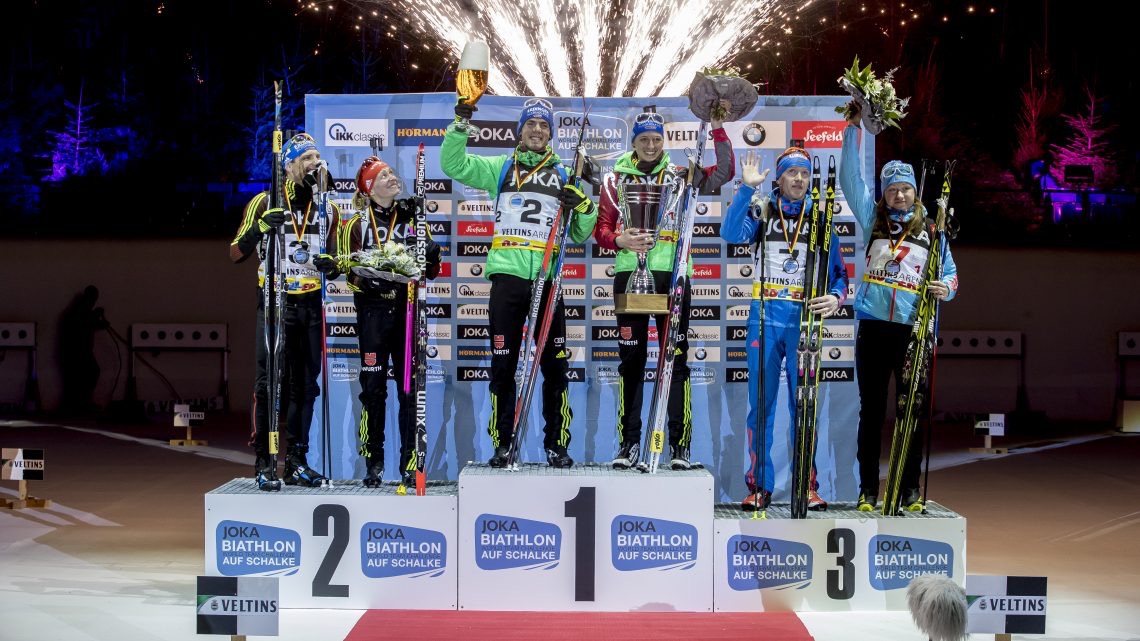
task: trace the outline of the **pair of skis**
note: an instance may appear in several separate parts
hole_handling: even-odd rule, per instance
[[[939,302],[928,288],[929,283],[942,279],[943,263],[947,249],[946,226],[952,176],[955,160],[945,162],[940,196],[938,200],[935,221],[927,227],[930,243],[917,300],[918,304],[910,338],[907,346],[902,373],[903,389],[897,394],[897,405],[888,466],[888,473],[883,497],[882,515],[896,515],[900,508],[902,482],[913,437],[917,431],[922,407],[932,410],[932,379],[937,340],[937,325]],[[923,183],[929,168],[924,160],[922,179]]]
[[[405,392],[414,396],[416,405],[415,416],[415,493],[419,496],[426,495],[426,475],[425,470],[427,438],[426,411],[426,370],[427,324],[426,298],[427,292],[427,240],[428,234],[425,203],[426,189],[426,168],[424,144],[420,142],[416,160],[415,195],[416,210],[414,219],[415,257],[420,276],[407,284],[407,306],[405,324],[405,341],[403,383]]]
[[[574,211],[560,206],[553,219],[539,271],[533,282],[531,301],[521,345],[523,357],[523,381],[517,397],[514,416],[513,437],[509,449],[507,463],[508,469],[518,470],[519,451],[528,421],[530,403],[533,397],[539,368],[558,300],[561,296],[562,268]],[[588,109],[584,107],[578,141],[576,146],[571,180],[576,187],[580,187],[584,168],[589,161],[585,154],[584,147]],[[541,304],[552,259],[554,263],[549,300],[544,315],[539,319]],[[558,251],[555,257],[554,252],[556,245]],[[529,345],[533,338],[533,346]]]
[[[284,352],[283,317],[285,288],[284,275],[284,227],[278,227],[265,237],[265,250],[263,256],[263,315],[266,359],[268,418],[268,448],[272,474],[264,479],[258,475],[258,488],[264,491],[280,491],[282,482],[276,475],[279,451],[279,423],[281,407],[281,366]],[[284,179],[281,157],[283,142],[281,123],[282,89],[280,83],[274,81],[275,112],[274,116],[272,185],[268,198],[268,208],[280,208],[285,201],[284,194]]]
[[[708,122],[702,122],[697,139],[697,145],[694,155],[690,157],[687,179],[680,198],[675,200],[680,236],[676,248],[672,270],[669,304],[665,332],[659,336],[659,355],[648,424],[649,428],[643,450],[648,453],[648,460],[638,464],[638,470],[652,474],[657,472],[666,440],[665,430],[668,416],[668,402],[676,354],[680,340],[684,295],[689,285],[688,264],[693,230],[698,188],[697,177],[702,171],[702,159],[708,132]]]
[[[812,205],[810,214],[800,324],[796,355],[797,363],[797,378],[795,388],[795,426],[793,434],[793,457],[791,469],[791,488],[790,509],[792,518],[801,519],[806,517],[816,443],[820,370],[823,322],[823,316],[812,311],[808,301],[828,293],[830,273],[829,266],[836,177],[836,160],[832,155],[829,160],[823,219],[819,221],[820,183],[820,165],[818,156],[813,158],[811,191]]]

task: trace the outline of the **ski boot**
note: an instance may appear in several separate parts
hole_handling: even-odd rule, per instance
[[[671,468],[678,471],[698,469],[702,469],[703,465],[700,462],[690,461],[690,448],[673,445],[671,448]]]
[[[637,465],[640,457],[640,444],[635,440],[634,442],[624,444],[620,447],[611,464],[613,469],[618,470],[624,470],[632,468]]]
[[[488,465],[493,468],[504,468],[508,466],[509,452],[509,446],[499,446],[495,448],[494,453],[488,462]]]
[[[878,498],[874,492],[861,491],[856,507],[858,511],[865,512],[871,512],[875,511],[875,506]]]
[[[815,489],[809,489],[807,507],[811,511],[826,511],[828,507],[828,503],[821,498]]]
[[[367,456],[366,473],[361,482],[364,488],[378,488],[382,485],[383,479],[383,456]]]
[[[911,488],[904,490],[899,506],[901,512],[921,513],[925,513],[925,501],[922,497],[919,488]]]
[[[771,499],[771,492],[761,489],[750,495],[740,504],[743,511],[749,511],[754,512],[766,509],[770,505]]]
[[[304,453],[298,452],[293,452],[288,454],[286,461],[284,481],[286,485],[298,485],[310,487],[318,487],[327,479],[318,472],[307,465]]]
[[[259,490],[264,491],[281,491],[281,480],[277,478],[276,468],[269,457],[260,455],[256,457],[255,466],[255,481]]]
[[[545,449],[548,463],[551,467],[560,468],[570,468],[574,463],[573,459],[569,456],[565,447],[558,445]]]

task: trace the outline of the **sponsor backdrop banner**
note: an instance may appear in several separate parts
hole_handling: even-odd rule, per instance
[[[489,339],[486,326],[489,285],[482,274],[493,227],[493,203],[485,193],[446,178],[439,166],[439,147],[455,101],[454,93],[381,95],[307,95],[306,124],[330,165],[343,215],[348,216],[356,168],[371,152],[367,140],[376,136],[384,142],[381,155],[406,181],[406,196],[412,189],[416,148],[421,141],[426,145],[428,217],[433,238],[443,246],[443,273],[429,285],[428,477],[455,480],[466,461],[486,461],[492,450],[486,430],[489,414]],[[689,359],[692,374],[693,458],[707,465],[714,475],[718,500],[741,500],[745,495],[747,375],[744,339],[751,293],[752,264],[749,246],[727,244],[718,237],[723,218],[739,180],[739,165],[735,181],[697,203],[693,249],[694,270]],[[590,241],[567,248],[564,275],[573,421],[570,453],[576,461],[610,461],[616,449],[617,342],[612,293],[613,255]],[[854,320],[850,302],[826,322],[817,457],[821,495],[830,500],[854,500],[857,492],[855,451],[859,399],[854,379]],[[833,109],[845,101],[840,97],[766,97],[745,118],[725,125],[738,159],[754,150],[769,169],[791,139],[800,139],[826,170],[829,154],[839,159],[843,123]],[[359,359],[351,295],[342,279],[328,284],[331,452],[334,478],[359,478],[364,470],[357,443]],[[607,171],[630,144],[631,122],[645,105],[654,105],[667,121],[665,148],[675,164],[685,163],[685,150],[693,148],[700,123],[687,108],[687,98],[591,98],[586,149]],[[516,145],[515,128],[523,97],[487,96],[480,102],[474,123],[482,128],[468,150],[481,155],[505,155]],[[551,98],[556,113],[553,144],[558,155],[570,160],[581,124],[581,98]],[[862,242],[837,184],[835,217],[842,253],[854,286],[861,273]],[[776,499],[786,497],[790,436],[785,384],[781,384],[774,453],[777,474]],[[540,399],[534,400],[522,460],[542,461]],[[395,395],[393,388],[387,413],[386,478],[394,478],[398,467]],[[310,463],[321,462],[320,413],[314,418]],[[647,421],[656,347],[650,347],[643,415]],[[716,160],[709,142],[702,162],[710,165]],[[873,159],[864,157],[864,175],[873,175]]]

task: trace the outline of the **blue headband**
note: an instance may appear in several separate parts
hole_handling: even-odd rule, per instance
[[[283,168],[309,150],[317,148],[315,141],[312,136],[306,133],[298,133],[291,138],[284,146],[281,153],[281,162]]]
[[[658,133],[664,136],[664,121],[662,116],[654,112],[644,112],[637,115],[632,131],[631,142],[636,140],[641,134],[653,132]]]
[[[913,188],[917,189],[912,165],[896,160],[892,160],[884,165],[880,174],[881,190],[884,194],[889,186],[896,183],[907,183]]]
[[[523,127],[526,122],[533,118],[544,120],[548,125],[553,136],[554,129],[553,112],[548,102],[544,100],[534,100],[525,105],[520,116],[516,129],[516,135],[520,134]]]
[[[811,162],[806,152],[798,149],[789,149],[782,154],[777,163],[776,170],[776,178],[778,179],[788,170],[797,167],[804,168],[810,172],[812,168]]]

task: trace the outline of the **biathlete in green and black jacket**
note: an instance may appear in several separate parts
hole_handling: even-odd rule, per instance
[[[595,206],[582,191],[567,182],[567,172],[550,145],[553,127],[553,107],[544,100],[528,100],[516,127],[520,144],[511,155],[486,157],[466,153],[467,133],[457,122],[449,126],[440,149],[443,173],[465,185],[486,191],[495,201],[495,229],[484,272],[491,285],[489,303],[489,331],[492,349],[490,390],[492,407],[488,429],[495,451],[488,463],[493,467],[505,467],[512,439],[516,393],[515,377],[523,329],[530,306],[532,284],[539,272],[555,215],[561,205],[567,213],[573,211],[569,235],[572,242],[583,243],[590,237],[598,214]],[[560,296],[554,302],[553,320],[540,362],[543,378],[544,449],[551,467],[570,467],[574,462],[567,453],[572,415],[567,393],[568,354],[565,349],[565,315]],[[469,119],[476,108],[461,103],[454,108],[458,117]],[[550,288],[546,287],[541,305],[540,318],[550,303]]]

